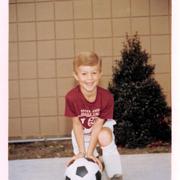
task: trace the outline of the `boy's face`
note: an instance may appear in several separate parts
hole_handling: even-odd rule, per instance
[[[92,66],[88,66],[82,65],[78,67],[77,66],[76,73],[74,73],[74,76],[77,81],[78,81],[82,91],[85,93],[91,93],[95,92],[97,86],[101,77],[101,74],[100,69],[98,65]]]

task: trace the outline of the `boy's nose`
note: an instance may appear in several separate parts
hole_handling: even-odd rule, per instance
[[[90,74],[88,74],[88,79],[92,79],[92,75]]]

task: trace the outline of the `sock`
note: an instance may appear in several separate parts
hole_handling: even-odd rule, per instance
[[[122,169],[120,155],[117,149],[117,147],[114,141],[114,139],[108,146],[102,147],[102,152],[103,152],[102,156],[105,166],[106,171],[108,176],[109,176],[109,178],[113,177],[113,175],[117,174],[122,175]]]

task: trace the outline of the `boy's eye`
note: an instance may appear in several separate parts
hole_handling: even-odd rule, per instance
[[[97,72],[93,72],[93,74],[97,74]]]
[[[85,75],[87,74],[83,72],[83,73],[80,74]]]

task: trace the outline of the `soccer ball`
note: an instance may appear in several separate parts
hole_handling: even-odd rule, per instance
[[[65,175],[65,180],[101,180],[101,172],[98,165],[93,161],[91,159],[85,158],[80,158],[76,160],[66,168]]]

